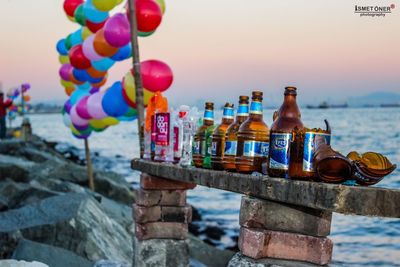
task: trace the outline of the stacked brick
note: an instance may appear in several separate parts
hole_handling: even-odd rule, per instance
[[[135,224],[135,234],[138,241],[153,239],[166,239],[183,240],[187,238],[188,232],[188,223],[190,223],[192,218],[192,211],[191,206],[187,205],[186,200],[186,190],[192,189],[197,185],[193,184],[175,181],[149,175],[143,173],[141,176],[140,185],[141,187],[136,198],[136,202],[133,207]]]
[[[332,212],[323,211],[291,205],[265,200],[257,199],[245,196],[242,200],[240,212],[240,228],[239,247],[242,254],[253,259],[274,258],[288,260],[302,261],[320,265],[328,264],[331,260],[333,245],[332,241],[327,237],[330,233]]]

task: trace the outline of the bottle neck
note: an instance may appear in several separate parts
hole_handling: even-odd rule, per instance
[[[206,109],[204,113],[204,116],[203,125],[207,125],[207,126],[215,124],[214,123],[214,111],[210,109]]]
[[[229,107],[224,107],[222,120],[222,124],[229,124],[233,122],[234,116],[234,112],[233,108]]]
[[[297,104],[296,97],[296,95],[294,94],[285,94],[284,101],[279,111],[279,117],[292,118],[300,118],[301,116],[300,110]]]
[[[253,100],[251,103],[250,108],[250,112],[249,117],[253,119],[262,119],[263,117],[263,109],[262,102]]]

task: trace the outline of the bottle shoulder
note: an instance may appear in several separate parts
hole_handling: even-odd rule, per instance
[[[294,128],[302,129],[305,127],[304,126],[300,118],[284,117],[279,117],[272,123],[271,127],[271,131],[284,132],[292,132]]]
[[[252,132],[258,132],[265,133],[269,132],[269,129],[266,123],[262,120],[253,120],[249,118],[242,124],[241,125],[239,129],[239,133]]]

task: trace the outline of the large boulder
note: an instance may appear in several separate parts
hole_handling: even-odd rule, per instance
[[[35,165],[35,163],[30,161],[25,160],[17,157],[5,155],[0,154],[0,179],[4,179],[9,178],[14,180],[18,182],[28,182],[29,180],[29,176],[30,172]]]
[[[34,261],[39,261],[48,265],[52,267],[70,267],[74,266],[85,267],[92,267],[93,263],[84,258],[79,256],[72,252],[64,249],[52,246],[31,241],[29,240],[23,239],[19,241],[19,242],[13,254],[12,258],[18,260]]]
[[[257,260],[252,259],[241,254],[242,253],[237,253],[230,261],[228,265],[228,267],[316,267],[317,265],[312,264],[303,262],[295,261],[290,261],[277,259],[265,258]]]
[[[102,210],[98,202],[90,196],[81,194],[69,193],[64,195],[52,197],[46,199],[23,207],[19,209],[6,211],[0,214],[0,233],[14,232],[19,230],[25,238],[39,242],[63,248],[71,251],[91,261],[95,261],[101,259],[107,259],[125,262],[130,262],[133,254],[132,241],[131,235],[120,225],[114,220],[108,217]]]
[[[50,267],[47,265],[36,261],[30,262],[13,260],[0,260],[0,267]]]

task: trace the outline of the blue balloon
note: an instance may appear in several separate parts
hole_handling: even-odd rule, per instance
[[[88,81],[90,77],[86,70],[80,69],[76,69],[74,68],[72,72],[73,75],[75,79],[81,82],[86,82]]]
[[[96,84],[101,82],[103,79],[103,77],[99,78],[94,78],[89,75],[89,77],[88,82],[92,84]]]
[[[114,65],[115,61],[109,58],[104,58],[104,59],[97,61],[93,61],[92,63],[92,67],[99,71],[106,71]]]
[[[102,105],[103,108],[105,112],[106,113],[110,116],[115,117],[120,117],[124,115],[128,112],[129,107],[126,102],[123,96],[122,90],[123,90],[121,82],[115,82],[106,92],[103,98]]]
[[[117,53],[111,57],[112,60],[117,61],[122,61],[131,57],[132,55],[132,51],[131,44],[128,44],[119,49]]]
[[[84,91],[88,92],[89,94],[89,89],[90,91],[91,87],[90,83],[86,82],[85,83],[78,85],[77,86],[78,89]]]
[[[71,105],[73,105],[77,104],[79,100],[83,98],[85,96],[90,95],[90,93],[88,91],[82,90],[78,88],[79,89],[77,89],[71,94],[70,101]]]
[[[131,117],[127,116],[121,116],[117,118],[119,121],[126,121],[130,122],[128,121],[133,121],[137,119],[137,115],[135,115]]]
[[[65,45],[65,39],[60,39],[57,43],[56,48],[59,54],[62,55],[68,55],[68,50]]]
[[[73,47],[74,46],[80,44],[84,43],[83,42],[82,33],[82,29],[80,29],[71,34],[70,41]]]
[[[87,0],[84,4],[83,8],[83,12],[86,19],[93,23],[100,23],[104,21],[108,18],[108,12],[104,12],[100,11],[94,7],[91,0]]]

